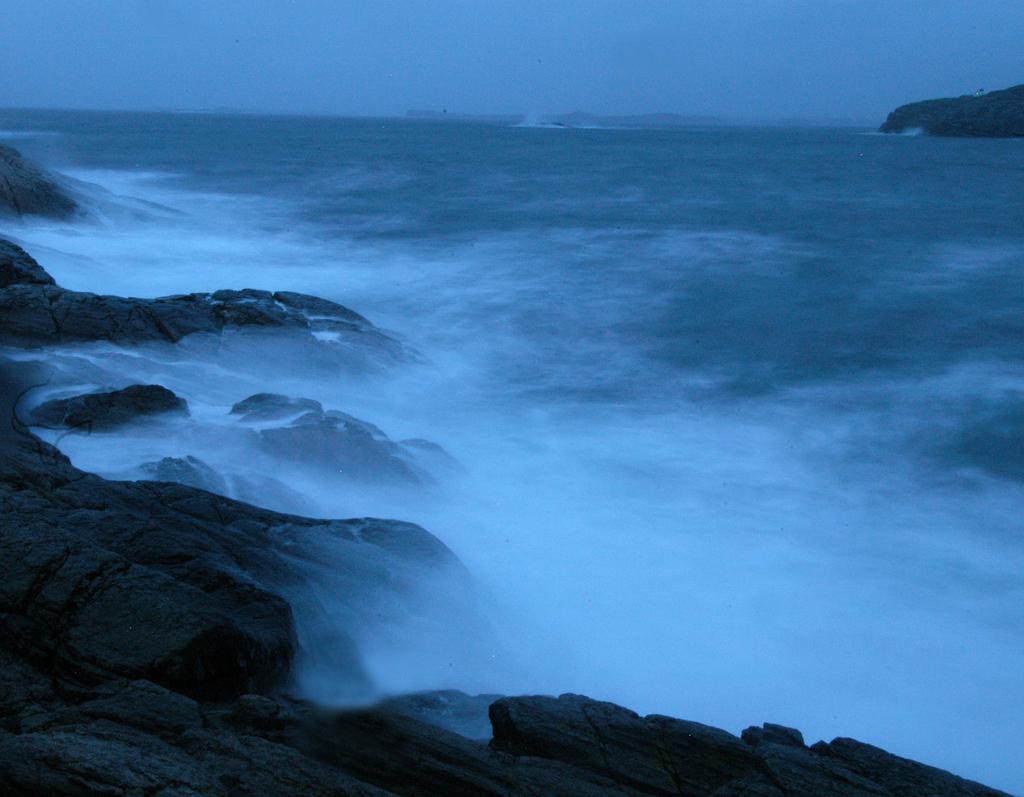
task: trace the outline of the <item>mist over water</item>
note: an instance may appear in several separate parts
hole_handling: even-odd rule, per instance
[[[473,692],[582,692],[648,712],[677,715],[737,731],[762,720],[795,725],[811,739],[848,735],[1013,791],[1024,783],[1010,746],[1024,734],[1024,544],[1020,522],[1024,477],[1024,379],[1021,372],[1024,290],[1024,151],[1019,142],[865,136],[854,130],[561,130],[387,121],[39,112],[0,115],[0,129],[17,132],[20,149],[105,190],[93,223],[13,225],[7,228],[66,288],[140,296],[246,287],[307,292],[343,303],[397,336],[421,355],[410,363],[367,374],[332,372],[273,347],[70,348],[51,359],[67,387],[158,381],[189,399],[193,423],[124,435],[67,435],[59,443],[78,466],[115,478],[137,478],[141,461],[191,454],[224,471],[272,477],[287,489],[269,502],[311,515],[395,517],[425,525],[457,553],[478,585],[485,632],[471,639],[426,608],[420,627],[382,627],[358,641],[381,691],[453,687]],[[262,390],[307,397],[380,426],[392,439],[423,438],[439,443],[460,463],[415,490],[346,482],[260,459],[227,413],[233,403]],[[304,685],[316,697],[334,699],[321,671]]]

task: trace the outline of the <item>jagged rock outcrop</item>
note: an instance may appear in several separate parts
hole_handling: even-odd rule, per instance
[[[75,214],[78,209],[77,204],[58,183],[57,179],[23,156],[16,149],[0,144],[0,214],[27,215],[40,215],[58,218],[66,218]]]
[[[268,331],[303,341],[309,348],[332,347],[354,361],[369,358],[386,361],[407,358],[406,348],[357,313],[330,301],[298,293],[255,290],[228,290],[144,299],[101,295],[62,289],[23,249],[8,241],[0,240],[0,274],[6,284],[0,285],[0,343],[11,345],[40,345],[104,341],[125,345],[159,342],[176,343],[191,335],[223,335],[228,332]]]
[[[992,137],[1024,137],[1024,84],[1001,90],[982,94],[922,101],[901,106],[890,113],[879,130],[885,133],[899,133],[914,130],[937,136]]]
[[[119,390],[85,394],[46,401],[32,410],[30,420],[33,425],[44,426],[52,428],[63,427],[99,431],[117,428],[139,420],[168,415],[186,416],[189,412],[187,402],[161,385],[132,385]]]

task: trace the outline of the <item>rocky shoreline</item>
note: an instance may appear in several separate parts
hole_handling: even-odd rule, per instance
[[[198,461],[157,462],[153,481],[112,481],[83,471],[26,424],[124,424],[148,415],[188,413],[187,401],[157,384],[56,398],[27,411],[27,392],[42,379],[39,366],[17,355],[51,346],[101,341],[126,347],[259,332],[291,336],[297,346],[328,347],[343,337],[361,365],[404,357],[403,347],[353,311],[311,296],[241,290],[143,300],[66,291],[19,245],[0,239],[0,343],[12,359],[0,360],[0,662],[0,792],[28,797],[256,795],[684,795],[688,797],[995,797],[1002,793],[848,738],[806,745],[799,731],[771,724],[748,728],[739,736],[698,723],[635,712],[582,696],[470,696],[451,691],[399,696],[355,710],[331,710],[295,696],[297,671],[316,665],[356,695],[368,687],[358,642],[362,626],[419,611],[442,583],[449,621],[471,635],[475,600],[471,576],[442,541],[414,523],[379,519],[324,520],[272,511],[226,497]],[[332,451],[373,451],[378,467],[398,469],[403,452],[371,425],[308,400],[258,393],[231,410],[242,421],[291,421],[271,433],[268,444],[296,448],[326,437]],[[327,616],[311,587],[323,578],[326,555],[344,611]],[[60,190],[36,168],[38,193]],[[363,468],[369,460],[362,456],[344,461]]]

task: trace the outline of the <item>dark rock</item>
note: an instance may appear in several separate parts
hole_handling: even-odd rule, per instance
[[[922,101],[901,106],[889,114],[879,131],[887,133],[898,133],[918,129],[928,134],[940,136],[999,137],[1024,137],[1024,84],[1006,89],[982,94]]]
[[[224,478],[206,463],[195,457],[189,455],[183,458],[166,457],[156,462],[145,463],[139,468],[152,480],[172,482],[223,495],[228,494],[228,485]]]
[[[288,746],[270,742],[256,734],[237,734],[200,704],[145,681],[134,681],[98,691],[95,697],[74,705],[46,706],[29,718],[15,733],[0,737],[0,789],[5,794],[56,797],[90,795],[158,795],[162,797],[241,797],[245,795],[311,795],[315,797],[386,797],[387,793],[361,782]]]
[[[503,696],[494,694],[471,695],[455,690],[414,693],[391,698],[382,702],[377,706],[377,710],[394,712],[472,739],[489,740],[492,734],[489,712],[490,705]]]
[[[323,409],[321,403],[314,400],[305,398],[293,398],[279,394],[261,393],[249,397],[237,403],[231,408],[230,413],[242,416],[240,420],[251,422],[256,422],[294,417],[311,412],[316,413],[322,413]]]
[[[63,681],[90,686],[113,677],[145,678],[191,694],[227,694],[266,689],[284,682],[296,647],[291,608],[281,596],[287,594],[312,629],[307,640],[315,647],[320,633],[348,654],[334,657],[332,675],[338,682],[365,683],[361,664],[349,637],[353,631],[402,611],[419,612],[426,598],[417,579],[441,577],[451,584],[464,577],[459,562],[444,545],[420,527],[405,523],[367,519],[344,521],[316,520],[271,512],[180,485],[154,482],[112,482],[76,470],[60,452],[25,432],[11,436],[0,449],[0,537],[2,580],[0,587],[0,641]],[[325,566],[344,592],[345,611],[320,617],[323,603],[307,593]],[[18,380],[5,382],[8,418]]]
[[[62,530],[56,520],[21,515],[16,522],[0,519],[0,628],[10,649],[40,666],[61,683],[88,687],[116,677],[148,678],[189,694],[213,698],[272,686],[284,679],[293,651],[289,606],[275,596],[248,585],[206,591],[150,566],[139,565],[73,533]],[[6,516],[12,508],[4,495],[0,500]]]
[[[1004,793],[956,776],[948,772],[891,754],[879,748],[847,738],[838,738],[829,743],[820,742],[812,748],[819,756],[832,759],[861,776],[879,784],[893,797],[919,797],[923,795],[941,795],[945,797],[1008,797]]]
[[[641,717],[632,711],[577,695],[563,695],[558,698],[544,697],[506,698],[495,702],[490,709],[493,732],[492,748],[508,753],[557,760],[601,775],[628,789],[656,795],[709,795],[728,783],[758,773],[758,758],[752,749],[738,738],[721,730],[695,723],[658,716]]]
[[[20,247],[8,241],[0,239],[0,290],[16,284],[35,285],[55,285],[54,280],[39,264]]]
[[[320,403],[311,399],[264,393],[251,396],[233,406],[230,413],[242,416],[238,419],[248,423],[294,418],[288,425],[261,429],[258,434],[262,450],[270,456],[341,477],[358,481],[377,481],[384,480],[420,484],[424,479],[406,460],[403,449],[389,438],[379,427],[342,412],[333,410],[324,411]]]
[[[353,366],[366,367],[368,361],[407,359],[410,355],[405,348],[359,315],[342,306],[326,300],[285,292],[275,293],[257,290],[228,290],[145,299],[108,296],[66,290],[52,283],[45,271],[27,271],[21,268],[5,273],[12,282],[0,287],[0,340],[16,346],[100,341],[129,345],[157,342],[177,343],[190,336],[266,331],[303,344],[308,348],[326,347],[349,360]],[[9,258],[34,262],[15,244],[1,240]]]
[[[58,184],[55,178],[24,157],[16,149],[0,144],[0,212],[17,215],[42,215],[57,218],[65,218],[73,215],[77,209],[76,203]]]
[[[409,465],[399,457],[399,448],[374,426],[339,412],[330,411],[322,414],[310,413],[285,427],[260,430],[262,448],[271,456],[359,481],[397,480],[413,484],[421,483],[421,479]]]
[[[744,730],[741,735],[742,740],[755,747],[764,744],[778,744],[804,748],[805,744],[802,734],[799,730],[771,723],[764,723],[761,727],[751,726]]]
[[[258,732],[278,744],[284,744],[394,794],[416,797],[499,797],[535,795],[575,797],[608,797],[612,795],[638,795],[599,775],[558,761],[527,757],[515,757],[490,749],[487,745],[391,711],[372,710],[345,712],[323,712],[299,705],[283,713],[266,704],[261,711],[234,712],[226,722],[237,732],[249,735]]]
[[[780,788],[787,797],[818,797],[823,794],[839,797],[888,797],[889,793],[881,785],[850,770],[834,759],[825,758],[808,749],[785,744],[760,744],[756,749],[760,773],[767,776],[770,782]]]
[[[171,391],[159,385],[133,385],[120,390],[86,394],[44,402],[32,411],[30,418],[32,425],[51,427],[64,427],[99,431],[113,429],[139,420],[167,414],[188,415],[187,403]]]

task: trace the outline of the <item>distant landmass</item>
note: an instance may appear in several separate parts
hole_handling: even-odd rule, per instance
[[[760,118],[739,118],[702,115],[688,115],[666,112],[625,115],[605,115],[582,111],[548,114],[533,113],[523,114],[483,114],[436,110],[414,109],[406,112],[406,118],[436,121],[471,122],[490,124],[519,125],[526,127],[572,128],[647,129],[673,129],[715,127],[804,127],[869,128],[873,126],[873,121],[857,118],[816,117]]]
[[[729,124],[726,120],[708,116],[689,116],[672,113],[657,113],[615,116],[600,115],[581,111],[551,114],[477,114],[430,110],[411,110],[406,113],[407,118],[438,120],[465,121],[543,127],[573,127],[642,128],[673,128]]]
[[[890,113],[879,130],[885,133],[904,133],[918,130],[923,133],[938,136],[993,137],[1024,137],[1024,84],[1005,89],[986,93],[980,90],[973,95],[920,101],[901,106]]]

